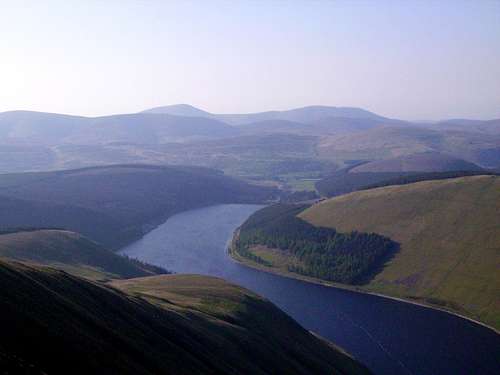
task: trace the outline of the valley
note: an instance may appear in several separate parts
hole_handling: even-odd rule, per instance
[[[92,118],[20,111],[0,114],[0,153],[6,157],[0,163],[0,175],[0,259],[7,275],[17,274],[29,288],[34,280],[49,293],[56,286],[41,280],[58,280],[68,293],[64,301],[87,312],[90,306],[101,304],[100,316],[107,316],[123,334],[105,336],[126,344],[115,355],[137,373],[154,373],[172,365],[172,358],[148,348],[149,343],[141,340],[130,346],[133,337],[150,334],[147,327],[128,327],[108,305],[113,299],[125,311],[156,327],[157,348],[180,347],[179,356],[189,358],[176,372],[227,373],[235,367],[241,373],[280,370],[284,373],[335,373],[420,374],[451,373],[467,375],[479,365],[485,374],[494,373],[500,346],[497,332],[445,312],[423,308],[420,304],[454,312],[498,329],[498,294],[496,230],[497,211],[498,165],[495,151],[500,145],[495,122],[477,122],[465,132],[469,122],[452,121],[441,124],[421,124],[386,118],[361,109],[316,106],[246,115],[218,115],[182,105],[136,113]],[[31,347],[20,345],[11,351],[0,341],[0,361],[14,368],[28,361],[35,368],[61,370],[51,351],[39,356]],[[121,365],[86,347],[80,333],[70,343],[82,347],[81,356],[94,354],[98,368],[122,369]],[[10,294],[12,318],[20,307],[40,297],[27,290],[25,295]],[[51,314],[42,313],[38,323],[65,330]],[[96,319],[91,311],[67,323],[71,326]],[[95,300],[76,298],[76,289],[94,290]],[[194,344],[191,337],[203,337],[203,343],[219,348],[211,352]],[[404,354],[424,345],[428,346],[411,360]],[[462,361],[446,360],[436,354],[445,350]],[[197,325],[186,328],[179,315],[195,319]],[[243,340],[253,348],[248,352],[231,345]],[[284,327],[274,340],[268,339],[280,320]],[[50,351],[63,344],[57,337],[50,336]],[[146,347],[152,354],[147,358],[133,355]],[[106,340],[86,327],[90,340]],[[461,336],[460,345],[449,331]],[[248,290],[212,277],[223,278]],[[302,343],[297,347],[290,346],[290,340]]]
[[[0,8],[0,375],[500,375],[500,6],[500,1],[411,0],[407,1],[286,1],[224,0],[114,1],[6,0]]]
[[[426,375],[448,373],[467,375],[479,368],[486,374],[494,374],[499,364],[497,355],[500,348],[499,334],[483,326],[445,312],[373,295],[319,285],[253,269],[234,261],[228,254],[228,248],[234,231],[253,213],[258,211],[262,206],[234,205],[219,205],[185,212],[174,216],[139,240],[123,249],[120,253],[163,267],[180,274],[198,274],[219,277],[249,289],[270,300],[306,328],[328,339],[346,350],[376,374],[406,374],[410,372]]]

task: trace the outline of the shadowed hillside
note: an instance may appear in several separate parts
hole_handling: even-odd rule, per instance
[[[303,219],[317,226],[335,228],[340,231],[353,231],[374,232],[387,236],[401,244],[400,250],[378,275],[366,286],[368,290],[401,297],[413,298],[449,308],[500,328],[500,274],[497,269],[500,262],[500,230],[498,225],[500,208],[500,176],[474,176],[436,181],[427,181],[399,186],[392,186],[356,192],[327,200],[313,206],[298,215]]]
[[[376,186],[380,186],[404,183],[413,179],[416,181],[447,178],[486,173],[482,168],[470,162],[448,155],[435,152],[424,152],[415,154],[367,162],[355,165],[335,172],[329,176],[322,179],[315,184],[318,191],[324,196],[331,197]]]
[[[113,249],[118,248],[138,238],[173,214],[186,210],[221,203],[258,203],[274,197],[275,189],[256,186],[225,176],[219,171],[194,167],[167,167],[136,165],[118,165],[120,166],[99,167],[65,171],[38,173],[0,175],[0,197],[6,197],[0,200],[0,228],[17,227],[55,227],[68,229],[82,234]]]
[[[93,279],[128,278],[156,275],[168,272],[163,269],[121,256],[103,248],[97,244],[76,233],[58,230],[22,230],[11,233],[0,233],[0,258],[7,258],[12,260],[35,263],[54,267],[79,276]]]
[[[374,161],[357,166],[351,169],[349,173],[370,172],[434,172],[457,171],[477,171],[482,169],[479,166],[461,159],[445,154],[434,152],[427,152]]]
[[[19,374],[22,367],[28,367],[30,374],[185,374],[364,374],[369,372],[342,352],[312,335],[269,302],[252,293],[218,279],[196,276],[168,276],[115,285],[132,292],[135,296],[72,276],[61,271],[0,262],[0,287],[3,293],[0,301],[2,332],[0,339],[0,366]]]

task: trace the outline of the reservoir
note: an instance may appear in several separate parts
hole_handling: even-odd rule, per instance
[[[261,207],[257,205],[226,204],[188,211],[174,216],[136,242],[122,249],[121,253],[165,268],[176,273],[194,273],[220,277],[249,289],[269,299],[309,330],[313,331],[341,346],[370,368],[375,374],[428,375],[467,375],[500,374],[500,335],[485,327],[447,313],[385,298],[307,283],[255,270],[234,262],[227,253],[227,247],[235,229],[243,223],[247,217]]]

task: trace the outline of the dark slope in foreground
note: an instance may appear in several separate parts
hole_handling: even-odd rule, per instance
[[[80,233],[110,248],[118,248],[140,237],[151,228],[167,219],[171,215],[182,211],[214,204],[229,203],[255,203],[262,202],[272,197],[274,189],[251,185],[243,181],[228,177],[218,171],[199,167],[167,167],[140,165],[116,165],[104,167],[95,167],[65,171],[0,175],[0,198],[0,214],[0,228],[25,226],[40,227],[60,227]]]
[[[225,374],[363,374],[368,372],[349,357],[309,333],[273,305],[250,292],[217,279],[198,276],[162,276],[138,280],[136,294],[146,293],[148,300],[90,282],[54,269],[41,269],[18,264],[0,263],[0,287],[2,291],[0,302],[2,334],[0,338],[0,366],[11,368],[13,373],[20,373],[23,363],[32,365],[26,373],[43,374]],[[123,289],[134,288],[129,282]]]
[[[76,275],[93,279],[128,278],[148,276],[166,273],[161,268],[141,263],[135,260],[118,255],[106,249],[77,233],[60,230],[22,230],[11,233],[0,233],[0,258],[6,258],[19,261],[36,263],[55,267]]]

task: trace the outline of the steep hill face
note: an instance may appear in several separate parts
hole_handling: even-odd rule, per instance
[[[167,273],[160,268],[141,263],[137,261],[123,257],[103,248],[94,242],[74,232],[58,230],[21,230],[13,232],[0,233],[0,258],[33,263],[54,267],[76,275],[97,280],[113,278],[126,278],[141,277]]]
[[[312,335],[269,302],[245,290],[226,283],[222,280],[195,276],[169,276],[116,285],[124,290],[130,290],[134,295],[71,276],[61,271],[0,262],[0,287],[3,293],[0,301],[2,333],[0,337],[0,363],[18,373],[19,367],[29,365],[30,374],[151,374],[298,374],[364,374],[369,372],[348,356]]]
[[[500,230],[498,225],[500,209],[500,176],[473,176],[436,181],[427,181],[399,186],[392,186],[350,193],[316,204],[299,215],[303,219],[317,226],[333,227],[340,231],[351,231],[372,232],[384,235],[401,244],[400,251],[385,266],[365,288],[369,290],[395,296],[412,298],[447,307],[500,328],[500,274],[497,269],[500,262]]]
[[[482,169],[473,163],[445,154],[436,152],[425,152],[415,154],[375,161],[363,164],[351,169],[349,173],[368,172],[375,172],[379,173],[390,172],[434,172],[457,171],[477,171]]]
[[[65,171],[38,173],[0,175],[0,196],[7,197],[0,200],[0,205],[4,208],[0,213],[0,226],[5,227],[17,227],[21,226],[66,228],[82,234],[111,248],[117,248],[137,238],[173,214],[183,211],[213,204],[230,203],[257,203],[272,198],[275,189],[256,186],[225,176],[220,172],[204,168],[190,167],[167,167],[136,165],[118,165],[120,166],[99,167]]]

